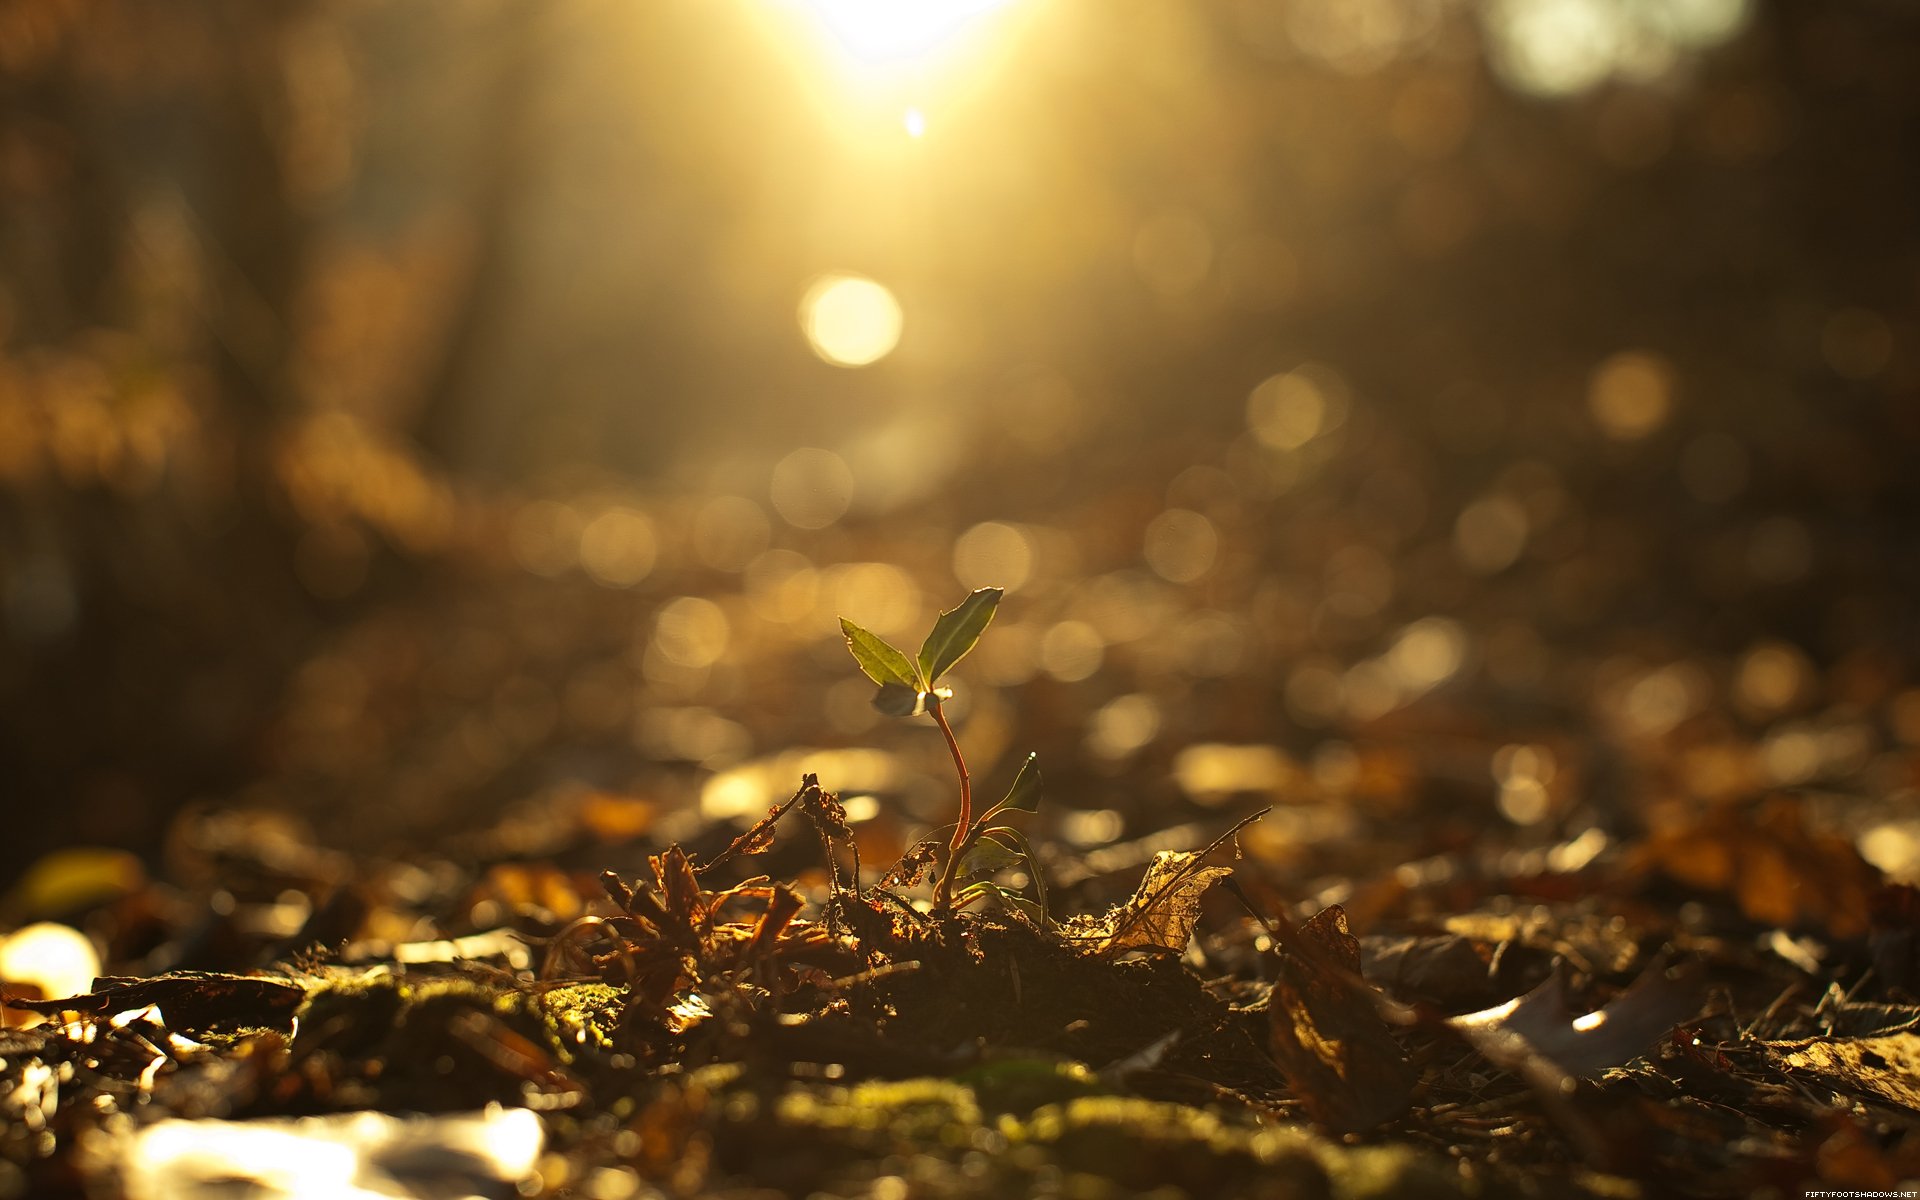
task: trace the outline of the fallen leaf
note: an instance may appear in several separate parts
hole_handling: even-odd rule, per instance
[[[1797,1041],[1765,1043],[1771,1053],[1783,1066],[1815,1074],[1828,1083],[1871,1096],[1920,1113],[1920,1034],[1905,1032],[1883,1037],[1861,1038],[1819,1038]]]
[[[1656,830],[1629,860],[1637,869],[1655,871],[1690,887],[1730,894],[1749,919],[1778,927],[1819,926],[1837,938],[1851,938],[1867,932],[1871,897],[1878,882],[1878,872],[1860,856],[1850,839],[1808,828],[1799,801],[1777,796],[1753,811],[1726,805]]]
[[[1361,976],[1360,943],[1350,934],[1344,911],[1335,904],[1308,920],[1291,939],[1270,999],[1270,1048],[1283,1074],[1316,1121],[1335,1132],[1362,1132],[1405,1114],[1416,1078],[1401,1048],[1378,1013],[1370,989]]]
[[[164,1014],[168,1028],[178,1031],[193,1031],[220,1024],[287,1027],[307,993],[299,983],[279,978],[184,971],[150,978],[103,977],[95,981],[95,990],[78,996],[32,1001],[9,998],[7,1005],[51,1016],[67,1011],[102,1016],[158,1005]]]
[[[1414,936],[1368,936],[1360,939],[1364,975],[1392,994],[1407,1000],[1423,1000],[1449,1010],[1487,1001],[1503,993],[1493,990],[1496,945],[1482,940],[1450,934]]]
[[[1448,1021],[1494,1064],[1523,1074],[1543,1060],[1567,1075],[1588,1076],[1631,1061],[1698,1010],[1703,970],[1692,961],[1673,970],[1649,967],[1621,994],[1599,1010],[1577,1015],[1567,1002],[1564,977],[1558,969],[1535,989],[1496,1007],[1452,1018]]]
[[[1099,918],[1078,917],[1063,928],[1063,935],[1099,956],[1112,956],[1132,950],[1156,950],[1176,954],[1184,953],[1200,914],[1200,897],[1217,880],[1231,874],[1231,868],[1202,866],[1206,853],[1164,851],[1157,854],[1131,899]]]
[[[937,859],[942,844],[934,840],[924,840],[915,844],[881,879],[876,886],[883,890],[910,887],[919,883]]]

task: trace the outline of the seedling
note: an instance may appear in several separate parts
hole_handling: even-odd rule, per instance
[[[1037,812],[1043,782],[1033,754],[1028,755],[1005,798],[975,817],[970,774],[942,706],[953,690],[939,685],[942,677],[975,647],[996,612],[1004,589],[988,588],[974,591],[953,609],[941,613],[915,658],[843,617],[839,622],[851,652],[863,672],[878,686],[873,705],[884,714],[904,718],[929,715],[943,734],[958,776],[959,811],[932,897],[932,913],[939,917],[992,895],[1043,925],[1047,924],[1045,888],[1029,841],[1016,829],[994,821],[1005,812]],[[1034,900],[1015,894],[983,877],[954,892],[962,876],[989,875],[1023,862],[1036,894]]]

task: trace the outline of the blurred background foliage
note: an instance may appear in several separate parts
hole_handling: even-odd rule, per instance
[[[1233,3],[473,0],[0,0],[0,794],[6,797],[5,875],[62,841],[149,847],[182,804],[237,801],[307,816],[340,846],[490,829],[526,853],[579,829],[618,841],[680,814],[756,814],[813,761],[882,853],[945,809],[936,738],[874,716],[832,618],[912,639],[968,586],[1006,585],[1002,618],[961,674],[964,729],[982,775],[1036,747],[1054,785],[1053,835],[1089,847],[1252,796],[1285,799],[1263,853],[1334,870],[1346,844],[1408,856],[1500,829],[1520,841],[1679,826],[1783,790],[1816,799],[1884,870],[1919,873],[1920,693],[1915,688],[1920,160],[1920,20],[1895,0],[1239,0]]]

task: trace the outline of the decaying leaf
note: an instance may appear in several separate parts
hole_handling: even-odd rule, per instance
[[[819,789],[817,783],[803,788],[802,808],[822,838],[852,839],[852,833],[848,824],[846,811],[836,794]]]
[[[101,977],[92,991],[80,996],[42,1000],[7,999],[7,1005],[51,1016],[72,1011],[100,1017],[157,1005],[165,1016],[167,1027],[179,1031],[192,1031],[223,1024],[286,1027],[307,994],[305,988],[295,981],[280,978],[183,971],[150,978]]]
[[[1814,1074],[1830,1084],[1920,1112],[1920,1033],[1902,1032],[1888,1036],[1867,1038],[1818,1038],[1800,1041],[1766,1043],[1771,1054],[1784,1066]]]
[[[1419,999],[1450,1010],[1488,1002],[1504,992],[1494,991],[1495,943],[1453,934],[1417,936],[1372,936],[1359,939],[1366,976],[1394,995],[1407,1000]]]
[[[1360,974],[1360,945],[1348,929],[1345,912],[1336,904],[1315,915],[1288,940],[1290,951],[1283,960],[1270,1000],[1270,1047],[1277,1064],[1316,1121],[1336,1132],[1361,1132],[1396,1118],[1407,1112],[1416,1075],[1379,1014]]]
[[[1564,979],[1558,970],[1534,990],[1496,1007],[1450,1019],[1449,1023],[1495,1064],[1525,1075],[1543,1060],[1567,1075],[1592,1076],[1607,1068],[1627,1064],[1699,1009],[1703,971],[1698,962],[1675,968],[1649,967],[1621,994],[1599,1010],[1577,1015],[1567,1003]]]
[[[787,805],[776,805],[769,808],[767,815],[734,840],[727,849],[730,854],[756,855],[768,852],[773,846],[777,821],[789,810]]]
[[[769,957],[782,936],[789,928],[804,904],[803,898],[789,886],[775,885],[770,889],[766,909],[756,923],[745,951],[745,958],[756,961]]]
[[[1092,953],[1106,957],[1132,950],[1155,950],[1178,954],[1185,952],[1200,913],[1200,897],[1217,880],[1231,874],[1231,868],[1202,866],[1208,852],[1158,852],[1131,899],[1099,918],[1079,917],[1063,927],[1063,934]]]
[[[877,886],[882,889],[895,889],[915,886],[920,882],[937,859],[942,842],[929,839],[917,843],[882,877]]]

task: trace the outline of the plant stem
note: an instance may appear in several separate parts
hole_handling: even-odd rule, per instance
[[[960,803],[958,819],[950,845],[948,859],[934,889],[933,908],[936,913],[944,913],[951,905],[951,892],[972,823],[972,805],[970,777],[962,754],[937,696],[931,700],[928,709],[944,736],[954,762],[960,785]]]

